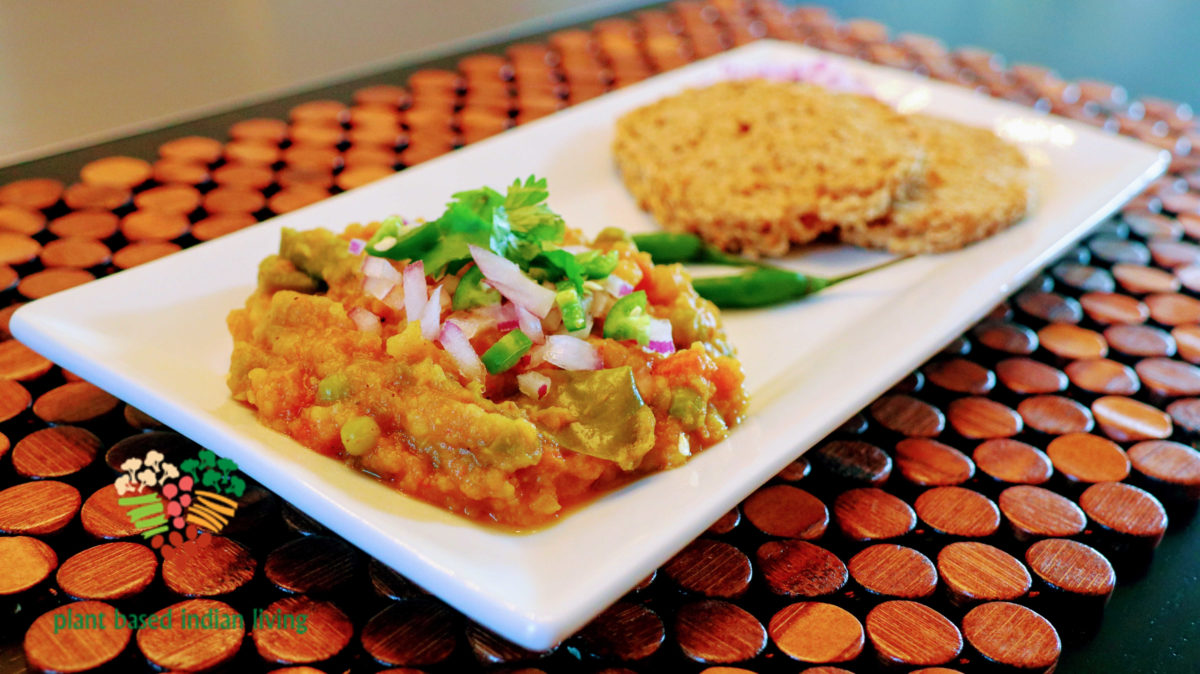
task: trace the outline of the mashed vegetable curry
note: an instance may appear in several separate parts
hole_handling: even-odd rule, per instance
[[[642,474],[680,465],[694,452],[722,440],[743,417],[747,403],[741,368],[723,334],[714,305],[698,296],[680,265],[654,265],[621,230],[609,229],[589,243],[545,205],[545,180],[512,185],[504,195],[487,188],[457,194],[439,220],[415,225],[398,218],[349,227],[345,232],[283,230],[280,251],[261,262],[256,292],[227,320],[235,342],[228,382],[235,398],[252,406],[262,422],[309,447],[376,476],[404,492],[472,518],[520,528],[548,523],[569,507]]]

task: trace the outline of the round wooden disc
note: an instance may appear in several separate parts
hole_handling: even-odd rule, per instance
[[[15,595],[31,588],[48,578],[58,565],[58,556],[51,547],[38,539],[26,536],[0,536],[0,567],[6,571],[0,575],[0,597]]]
[[[1149,309],[1145,304],[1130,296],[1117,293],[1104,293],[1092,292],[1081,296],[1080,303],[1090,319],[1102,325],[1123,324],[1131,325],[1144,323],[1149,317]]]
[[[416,599],[404,602],[393,603],[371,618],[363,629],[361,636],[362,645],[369,655],[379,663],[390,666],[420,666],[435,665],[444,661],[452,655],[456,647],[455,630],[456,615],[440,602],[430,599]],[[347,640],[353,628],[347,620],[346,627]]]
[[[945,427],[945,418],[941,411],[925,402],[907,395],[895,394],[884,396],[876,400],[869,408],[874,419],[888,429],[909,437],[937,437]]]
[[[256,190],[264,190],[274,182],[274,175],[270,168],[260,165],[228,163],[212,171],[212,179],[217,185]],[[296,145],[285,152],[285,157],[296,152]]]
[[[252,638],[259,655],[268,662],[284,664],[300,664],[324,661],[338,654],[349,644],[354,631],[353,622],[333,603],[297,596],[283,598],[264,607],[262,614],[249,616]],[[304,627],[299,626],[299,616],[304,616]],[[369,623],[364,633],[371,629]],[[396,604],[392,608],[407,604]]]
[[[1053,267],[1053,274],[1058,281],[1070,287],[1080,291],[1092,291],[1111,292],[1115,287],[1115,283],[1111,274],[1105,269],[1072,262],[1063,262]]]
[[[973,396],[956,399],[949,405],[947,414],[951,425],[961,436],[971,439],[984,439],[1010,437],[1020,432],[1023,427],[1021,416],[1014,410],[1003,404],[984,397]]]
[[[85,268],[97,267],[108,263],[111,258],[111,251],[106,245],[94,239],[82,237],[70,237],[59,239],[49,242],[44,246],[40,256],[44,267],[64,267]]]
[[[1050,586],[1072,594],[1107,597],[1112,593],[1116,582],[1114,569],[1106,557],[1088,545],[1069,539],[1054,538],[1037,541],[1025,552],[1025,558],[1031,570]]]
[[[245,228],[257,223],[256,217],[248,213],[223,213],[210,216],[194,224],[192,228],[192,234],[198,241],[207,241]]]
[[[360,560],[356,549],[341,539],[325,536],[307,536],[289,542],[273,550],[267,558],[263,570],[267,579],[281,589],[288,592],[312,594],[328,594],[340,588],[352,580],[359,570]]]
[[[255,578],[256,560],[249,550],[238,542],[223,536],[214,535],[209,537],[208,545],[199,547],[185,557],[176,555],[164,560],[162,568],[163,581],[170,591],[186,597],[212,597],[226,595],[244,586]]]
[[[1140,381],[1132,368],[1118,362],[1104,358],[1076,360],[1066,366],[1065,371],[1071,382],[1083,390],[1093,393],[1111,395],[1131,395],[1140,389]]]
[[[850,539],[860,541],[880,541],[899,537],[913,530],[916,524],[916,514],[908,504],[895,496],[877,488],[860,488],[846,491],[838,495],[834,507],[834,516],[842,532]]]
[[[1088,243],[1088,247],[1096,257],[1109,263],[1147,264],[1150,260],[1150,251],[1144,244],[1110,235],[1100,235],[1092,238]]]
[[[1001,383],[1011,391],[1021,394],[1045,394],[1056,393],[1065,389],[1068,383],[1068,377],[1060,370],[1044,363],[1025,357],[1015,357],[1002,360],[996,364],[996,375]]]
[[[790,463],[776,475],[777,478],[789,482],[797,482],[811,475],[812,465],[806,458],[801,457]]]
[[[39,670],[59,672],[81,672],[108,664],[124,650],[132,638],[132,631],[127,627],[116,627],[116,609],[109,604],[97,601],[79,601],[60,606],[39,616],[27,630],[24,641],[24,651],[28,665]]]
[[[788,485],[775,485],[761,488],[743,502],[742,507],[746,517],[755,527],[769,535],[810,540],[820,539],[829,524],[829,511],[821,501],[804,490]]]
[[[748,660],[759,654],[766,646],[767,632],[755,617],[735,604],[718,600],[706,600],[687,604],[679,608],[676,615],[676,635],[683,654],[694,661],[707,664],[728,664]]]
[[[1018,535],[1025,537],[1063,537],[1076,535],[1083,531],[1086,525],[1086,519],[1082,510],[1072,501],[1052,491],[1031,485],[1016,485],[1001,492],[998,501],[1000,510]]]
[[[1005,438],[985,441],[976,448],[973,454],[974,463],[980,470],[998,481],[1015,484],[1042,484],[1049,480],[1053,473],[1053,465],[1049,458],[1040,450],[1026,443],[1011,439]]]
[[[120,269],[128,269],[157,259],[181,250],[181,246],[177,243],[166,241],[143,241],[132,243],[117,251],[113,257],[113,263]]]
[[[77,553],[63,562],[56,575],[57,584],[70,596],[77,599],[117,600],[132,597],[146,589],[155,578],[159,561],[153,550],[143,544],[128,542],[112,542],[95,546]]]
[[[30,407],[32,397],[26,388],[18,382],[0,378],[0,423],[13,419]]]
[[[963,619],[963,634],[971,645],[990,661],[1028,672],[1051,672],[1055,666],[1061,652],[1061,642],[1053,626],[1044,618],[1035,612],[1020,605],[1006,602],[992,602],[973,608]]]
[[[1149,540],[1156,545],[1165,532],[1167,525],[1167,515],[1161,503],[1146,491],[1122,482],[1107,482],[1091,485],[1080,497],[1080,505],[1086,514],[1098,524],[1119,533]]]
[[[984,543],[971,541],[950,544],[939,552],[937,562],[938,571],[954,602],[961,605],[980,601],[1011,600],[1025,595],[1030,589],[1032,580],[1028,571],[1020,561],[1000,549]]]
[[[1135,369],[1143,384],[1152,392],[1164,397],[1194,396],[1200,393],[1200,368],[1177,360],[1166,358],[1146,358],[1136,364]]]
[[[49,534],[60,530],[70,522],[80,508],[81,500],[79,492],[70,485],[52,480],[42,480],[20,483],[0,491],[0,532],[12,534],[29,534],[34,535]]]
[[[1161,410],[1136,400],[1120,396],[1106,396],[1093,401],[1091,408],[1099,428],[1110,438],[1119,442],[1132,442],[1155,439],[1165,439],[1171,435],[1173,428],[1170,416]]]
[[[83,182],[88,184],[121,188],[133,188],[143,183],[150,178],[152,171],[151,165],[144,160],[131,157],[113,156],[92,161],[84,166],[79,173]]]
[[[1173,328],[1168,337],[1176,345],[1180,357],[1192,363],[1200,362],[1200,325],[1181,325]],[[1170,356],[1174,353],[1166,353],[1164,354],[1146,354],[1152,356]]]
[[[836,555],[821,547],[804,541],[792,540],[781,540],[763,543],[756,552],[756,558],[760,572],[769,589],[777,595],[793,597],[820,597],[830,595],[838,591],[845,585],[848,575],[846,566]]]
[[[25,276],[21,281],[18,287],[18,292],[23,296],[31,300],[41,298],[88,282],[96,278],[90,272],[80,269],[61,267],[47,269]]]
[[[532,661],[549,654],[530,651],[510,642],[497,634],[471,621],[466,627],[465,634],[468,643],[477,661],[485,665],[501,665]]]
[[[63,184],[58,180],[47,178],[31,178],[11,182],[0,187],[0,204],[22,207],[32,210],[39,210],[49,208],[57,203],[63,191]]]
[[[105,239],[116,233],[119,227],[119,216],[107,211],[99,211],[82,210],[64,215],[50,222],[48,226],[49,230],[58,237],[76,237],[96,239]]]
[[[1128,459],[1122,449],[1115,443],[1099,436],[1087,433],[1070,433],[1056,438],[1049,443],[1045,451],[1057,471],[1072,481],[1088,483],[1123,480],[1128,475],[1130,467]]]
[[[192,161],[205,164],[212,164],[221,158],[223,147],[222,143],[214,139],[200,136],[183,136],[164,143],[158,147],[159,155],[164,158],[185,161]]]
[[[297,105],[290,110],[289,116],[292,123],[328,123],[339,124],[347,117],[347,106],[340,101],[324,99],[310,101]]]
[[[586,625],[577,635],[587,653],[600,658],[630,661],[642,660],[658,652],[665,639],[665,629],[661,618],[652,610],[644,605],[625,601],[618,601]]]
[[[190,227],[187,217],[181,214],[148,210],[141,210],[126,215],[121,221],[120,226],[122,234],[131,242],[146,241],[164,241],[180,237],[187,233]]]
[[[0,264],[15,265],[21,265],[34,259],[41,253],[41,245],[34,239],[26,235],[8,231],[0,231]]]
[[[1023,420],[1026,427],[1051,435],[1061,435],[1074,432],[1086,432],[1091,430],[1094,424],[1094,420],[1088,408],[1069,398],[1057,395],[1041,395],[1028,397],[1021,401],[1017,409]]]
[[[1106,328],[1103,334],[1112,349],[1126,355],[1136,357],[1166,357],[1173,356],[1176,351],[1176,343],[1171,334],[1159,328],[1147,325],[1114,325]]]
[[[202,195],[194,186],[181,184],[166,184],[140,192],[134,196],[134,203],[138,210],[180,215],[186,215],[192,212],[201,204]]]
[[[937,585],[938,574],[934,565],[926,556],[914,549],[892,544],[877,544],[863,550],[849,560],[848,568],[855,581],[872,593],[886,597],[902,599],[919,599],[932,595]]]
[[[986,497],[970,489],[951,486],[928,489],[918,497],[914,505],[918,517],[934,530],[954,536],[969,538],[980,538],[990,536],[1000,527],[1000,513],[996,505]]]
[[[132,536],[152,527],[145,525],[140,527],[132,522],[126,514],[127,507],[120,505],[118,501],[122,496],[117,492],[115,484],[106,484],[91,495],[84,503],[80,512],[81,523],[88,534],[101,539],[116,539]]]
[[[41,395],[33,405],[33,413],[48,423],[76,423],[85,422],[104,415],[114,410],[119,402],[114,396],[87,382],[77,381],[64,384]]]
[[[684,590],[708,597],[735,598],[743,594],[748,588],[752,573],[750,561],[746,554],[734,546],[727,543],[702,538],[694,541],[677,554],[663,566],[663,571]]]
[[[983,366],[964,358],[951,358],[927,364],[922,370],[932,384],[952,392],[973,395],[986,395],[995,387],[996,375]]]
[[[33,236],[42,231],[46,223],[46,216],[38,211],[18,206],[0,205],[0,230],[28,236]]]
[[[118,209],[128,203],[131,197],[131,191],[127,188],[104,185],[92,185],[84,183],[75,183],[66,189],[62,197],[67,207],[76,211],[83,211],[87,209],[98,209],[102,212]]]
[[[263,208],[266,204],[266,199],[260,191],[237,187],[218,187],[204,195],[203,204],[204,210],[211,215],[226,213],[253,213]]]
[[[281,214],[295,210],[327,198],[329,194],[327,186],[308,184],[297,184],[286,187],[275,194],[268,200],[268,209],[277,214]],[[332,177],[328,181],[332,185]]]
[[[19,474],[26,477],[45,478],[58,478],[75,473],[90,465],[100,451],[101,441],[96,435],[85,429],[71,426],[56,426],[36,431],[22,438],[13,449],[13,465]]]
[[[864,633],[861,623],[849,612],[832,604],[813,602],[799,602],[784,607],[771,618],[767,628],[771,639],[782,652],[795,660],[810,663],[837,663],[851,661],[858,657],[864,646]]]
[[[905,479],[919,486],[947,486],[960,484],[970,479],[974,474],[975,466],[970,459],[953,447],[928,438],[908,438],[897,443],[895,449],[896,463]]]
[[[741,514],[739,509],[735,506],[732,510],[728,511],[724,514],[708,528],[707,532],[716,535],[724,535],[733,531],[741,521]]]
[[[253,118],[240,121],[232,125],[229,131],[230,137],[236,140],[242,140],[253,141],[276,145],[285,139],[287,131],[287,123],[282,120],[266,118]]]
[[[408,91],[402,87],[388,84],[380,84],[362,88],[355,91],[353,97],[355,102],[361,105],[377,105],[393,107],[401,107],[408,99]]]
[[[1052,292],[1036,290],[1021,292],[1015,299],[1016,304],[1021,310],[1030,315],[1041,320],[1052,323],[1065,323],[1074,324],[1079,322],[1084,315],[1078,300]]]
[[[1149,308],[1151,317],[1160,324],[1170,327],[1180,325],[1200,323],[1200,300],[1178,293],[1158,293],[1146,297],[1144,301]]]
[[[1179,280],[1169,272],[1158,268],[1138,265],[1122,264],[1116,264],[1111,270],[1114,277],[1124,290],[1137,295],[1175,292],[1179,290],[1180,284]]]
[[[1038,336],[1041,345],[1053,354],[1062,358],[1074,360],[1084,358],[1099,358],[1107,355],[1108,346],[1102,335],[1094,331],[1069,324],[1050,324],[1040,330]]]
[[[1158,239],[1148,242],[1148,246],[1157,266],[1168,268],[1173,268],[1200,263],[1200,247],[1193,243],[1182,241],[1174,241]]]
[[[883,450],[872,444],[858,440],[836,440],[823,444],[806,456],[817,468],[841,480],[852,483],[877,486],[885,483],[892,471],[892,460]]]
[[[938,665],[947,663],[957,657],[962,648],[962,636],[955,625],[935,610],[921,603],[901,600],[883,602],[870,611],[866,617],[866,634],[881,661],[886,664],[899,665]]]
[[[143,626],[136,632],[136,642],[139,649],[151,663],[162,669],[180,671],[207,671],[231,660],[240,649],[246,632],[246,618],[226,603],[208,599],[189,599],[168,606],[157,612],[159,624]]]
[[[1144,441],[1133,446],[1127,452],[1133,468],[1148,478],[1177,487],[1179,492],[1184,498],[1192,500],[1200,499],[1200,453],[1184,444],[1170,441]]]
[[[277,143],[270,143],[253,140],[235,140],[225,145],[224,156],[228,162],[252,165],[270,166],[279,161],[281,153]]]

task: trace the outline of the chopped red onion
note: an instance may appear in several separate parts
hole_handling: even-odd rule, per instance
[[[556,292],[542,286],[525,275],[516,264],[490,251],[477,246],[471,245],[469,249],[473,258],[484,276],[496,290],[513,302],[522,306],[539,318],[544,318],[555,304]]]
[[[484,367],[478,355],[470,343],[468,338],[454,321],[448,319],[442,327],[438,337],[438,341],[454,360],[464,375],[471,379],[480,380],[484,379]]]
[[[392,288],[382,300],[389,307],[396,311],[400,311],[404,309],[405,303],[405,299],[404,288],[402,284],[395,284]]]
[[[548,391],[551,381],[548,377],[543,374],[536,372],[527,372],[517,376],[518,388],[524,394],[534,399],[540,399],[545,396]]]
[[[674,353],[675,347],[672,336],[672,326],[669,320],[665,319],[652,319],[650,323],[648,348],[652,351],[662,354],[667,355]]]
[[[505,333],[516,329],[519,325],[519,319],[516,312],[516,305],[510,303],[506,303],[501,305],[492,305],[496,308],[497,324],[498,331]]]
[[[381,331],[381,325],[380,318],[371,312],[365,309],[356,307],[347,314],[354,322],[360,331],[371,333],[377,333]]]
[[[602,368],[603,362],[598,350],[589,343],[581,339],[567,335],[551,335],[547,340],[544,355],[545,360],[565,370],[594,370]]]
[[[403,282],[405,297],[406,320],[410,322],[419,320],[427,302],[427,285],[422,261],[418,261],[409,264],[403,271]]]
[[[436,338],[440,331],[441,327],[440,315],[441,309],[440,301],[442,292],[442,285],[438,284],[434,289],[427,302],[420,316],[422,336],[426,339],[432,340]]]
[[[600,291],[593,294],[588,309],[589,314],[593,317],[599,317],[607,315],[612,306],[616,302],[616,298],[607,292]]]
[[[349,241],[348,250],[351,255],[357,255],[361,254],[365,251],[366,241],[358,238],[354,238]]]
[[[401,277],[401,273],[396,270],[388,259],[370,256],[366,256],[363,261],[362,268],[363,274],[369,278],[378,278],[394,282],[399,281]]]
[[[519,327],[534,343],[541,343],[545,340],[541,322],[537,317],[520,305],[514,305]]]
[[[629,294],[633,291],[633,285],[627,281],[614,274],[611,274],[606,277],[603,284],[606,291],[613,296],[619,298]]]
[[[394,281],[384,278],[372,276],[364,276],[363,291],[377,299],[383,300],[391,293],[396,284]]]

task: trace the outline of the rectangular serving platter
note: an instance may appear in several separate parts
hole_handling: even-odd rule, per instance
[[[183,252],[31,303],[17,311],[10,322],[14,335],[35,350],[240,465],[240,469],[323,524],[501,636],[532,650],[548,649],[577,630],[778,471],[950,341],[1163,171],[1168,157],[1156,148],[939,82],[786,43],[762,41],[627,87],[368,185]],[[657,229],[623,188],[609,151],[617,116],[675,92],[739,74],[830,72],[907,112],[924,111],[989,128],[1021,146],[1038,171],[1039,197],[1034,214],[1008,231],[958,252],[912,258],[785,307],[724,313],[725,324],[743,362],[752,403],[750,418],[725,441],[697,455],[684,467],[647,477],[574,511],[553,526],[519,535],[481,526],[412,499],[257,424],[251,410],[231,400],[225,383],[232,343],[224,318],[254,290],[257,262],[277,249],[280,227],[334,229],[391,215],[436,218],[452,192],[486,184],[499,188],[520,176],[546,176],[551,190],[550,204],[572,225],[593,234],[612,224],[637,232]],[[821,246],[799,252],[785,262],[794,269],[826,275],[857,269],[887,257],[847,247]]]

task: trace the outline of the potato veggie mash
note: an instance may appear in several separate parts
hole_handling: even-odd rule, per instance
[[[693,452],[718,442],[744,417],[747,402],[742,372],[722,331],[714,305],[698,296],[680,265],[654,265],[621,230],[607,229],[589,243],[545,205],[546,183],[532,178],[514,183],[503,196],[489,187],[456,194],[439,219],[417,225],[396,217],[365,225],[352,225],[343,233],[283,230],[280,251],[260,263],[257,291],[227,319],[235,343],[228,382],[234,397],[254,407],[260,421],[311,448],[379,477],[402,491],[469,517],[521,528],[549,522],[570,506],[637,476],[684,463]]]

